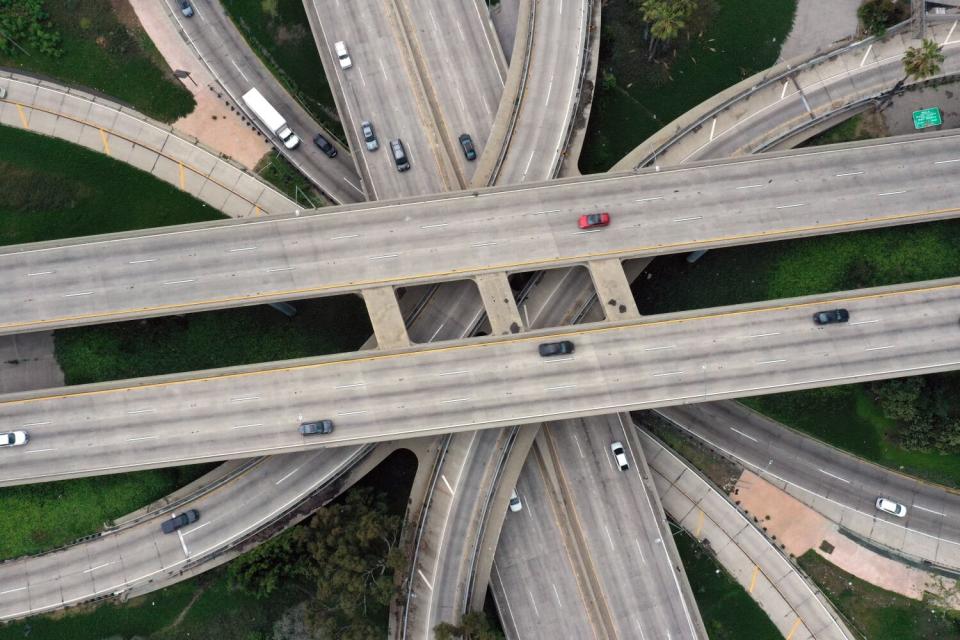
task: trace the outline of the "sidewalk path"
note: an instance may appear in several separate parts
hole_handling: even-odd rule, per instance
[[[844,40],[852,40],[856,33],[858,25],[856,11],[862,0],[798,0],[793,26],[782,47],[778,62],[827,50]]]
[[[190,72],[190,77],[181,79],[184,86],[194,95],[197,105],[193,112],[173,123],[175,128],[196,138],[205,144],[237,161],[249,169],[253,169],[257,163],[272,147],[257,130],[243,123],[238,114],[229,108],[229,100],[226,96],[218,97],[219,85],[210,74],[206,66],[199,61],[186,44],[168,14],[167,4],[155,0],[129,0],[142,26],[172,70],[184,70]]]
[[[643,430],[637,430],[664,508],[669,515],[698,540],[709,544],[717,559],[767,614],[787,640],[852,640],[856,637],[845,627],[824,596],[801,575],[782,552],[768,539],[723,495],[716,490],[695,470]]]
[[[741,475],[734,490],[741,507],[760,520],[767,531],[786,547],[786,551],[796,556],[802,555],[811,549],[842,570],[879,587],[922,602],[926,593],[931,594],[946,606],[960,610],[960,597],[955,580],[934,575],[885,557],[858,544],[838,531],[838,527],[826,518],[790,495],[746,469]],[[824,541],[834,549],[827,554],[821,547]]]

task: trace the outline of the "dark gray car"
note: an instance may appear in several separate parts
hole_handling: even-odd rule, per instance
[[[177,530],[188,524],[195,522],[199,519],[199,511],[192,509],[182,513],[171,519],[164,520],[161,525],[162,532],[166,534],[172,533]]]
[[[548,357],[558,355],[564,355],[574,353],[574,343],[570,341],[559,341],[561,342],[543,343],[538,346],[539,354],[542,357]]]
[[[333,430],[333,422],[327,418],[322,420],[302,423],[299,428],[300,435],[322,435],[331,433]]]
[[[837,323],[846,323],[849,319],[849,312],[845,309],[835,309],[831,310],[816,312],[813,316],[814,322],[819,325],[823,325]]]
[[[466,158],[469,162],[475,160],[477,156],[475,148],[471,138],[469,134],[464,133],[459,136],[459,141]]]
[[[313,139],[316,146],[329,157],[332,158],[336,157],[338,152],[334,146],[321,134],[316,134]]]

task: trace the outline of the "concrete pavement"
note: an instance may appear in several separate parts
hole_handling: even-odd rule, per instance
[[[639,433],[660,498],[666,511],[700,542],[707,544],[717,559],[767,614],[781,633],[790,640],[825,639],[852,640],[856,637],[840,619],[828,601],[765,536],[722,495],[691,467],[643,430]]]
[[[0,124],[66,140],[132,165],[182,190],[234,218],[254,217],[265,214],[287,213],[297,209],[296,203],[239,165],[194,139],[179,133],[170,126],[153,120],[124,106],[82,91],[8,72],[1,72],[0,87],[6,90],[6,97],[0,100]]]
[[[960,198],[948,179],[960,154],[957,131],[936,136],[855,143],[842,149],[820,148],[728,161],[712,161],[701,167],[579,178],[472,193],[444,194],[400,202],[354,205],[328,212],[225,223],[217,222],[8,247],[0,250],[0,269],[15,275],[0,283],[0,296],[14,303],[0,309],[0,334],[354,292],[367,288],[454,280],[483,273],[529,271],[610,258],[622,259],[956,217]],[[582,230],[576,224],[582,212],[611,211],[611,227]],[[623,286],[609,298],[629,305]],[[905,152],[918,160],[903,163]],[[919,208],[916,193],[924,194]]]
[[[954,279],[652,317],[632,324],[603,323],[572,330],[540,332],[398,351],[330,357],[86,386],[37,393],[6,395],[0,405],[0,416],[7,424],[31,429],[30,445],[7,453],[0,484],[12,484],[209,460],[283,453],[321,446],[339,446],[633,410],[948,370],[960,367],[960,336],[956,330],[956,306],[960,297],[960,281]],[[304,439],[295,429],[303,420],[331,417],[339,425],[332,435]],[[848,325],[817,327],[810,316],[817,309],[847,307],[854,320]],[[542,358],[535,353],[538,342],[575,339],[578,349],[572,357]],[[913,310],[923,309],[921,324]]]

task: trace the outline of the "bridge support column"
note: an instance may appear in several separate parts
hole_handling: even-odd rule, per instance
[[[474,278],[476,283],[491,326],[493,335],[506,335],[520,332],[524,328],[520,316],[506,273],[496,273],[479,275]]]
[[[603,310],[607,320],[623,320],[640,318],[640,315],[631,291],[629,283],[620,260],[616,259],[594,260],[589,263],[589,268],[597,294],[598,301]]]
[[[410,342],[404,321],[396,296],[392,287],[386,286],[362,290],[362,293],[374,331],[378,348],[385,349],[409,346]]]

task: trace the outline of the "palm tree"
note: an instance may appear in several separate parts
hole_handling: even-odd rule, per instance
[[[910,47],[906,50],[903,60],[904,71],[906,75],[903,82],[910,78],[917,80],[923,80],[937,75],[940,71],[945,58],[939,45],[931,39],[923,39],[918,47]]]
[[[660,44],[676,39],[686,25],[686,21],[695,5],[689,0],[644,0],[641,4],[642,17],[649,25],[651,38],[648,53],[648,59],[653,59]]]

